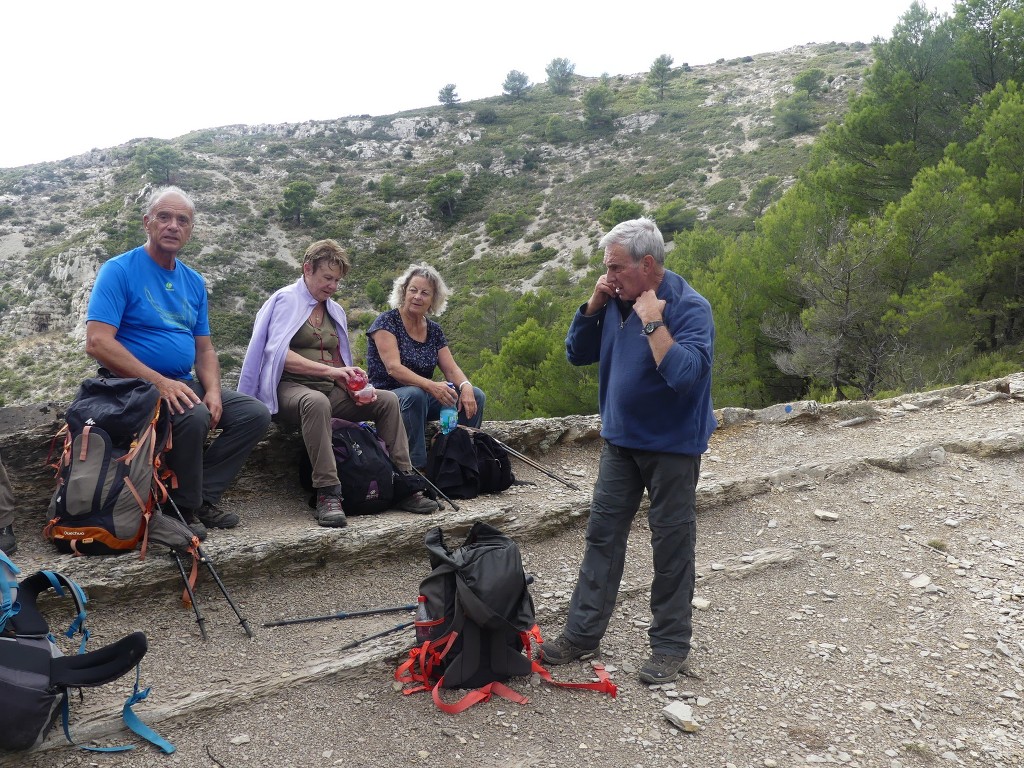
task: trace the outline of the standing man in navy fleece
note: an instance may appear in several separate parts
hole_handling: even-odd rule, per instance
[[[692,600],[695,582],[696,490],[701,457],[717,424],[710,399],[714,328],[710,304],[680,276],[664,268],[664,239],[653,221],[643,218],[619,223],[601,241],[606,271],[598,280],[591,298],[576,313],[566,338],[567,358],[573,365],[599,364],[599,403],[604,443],[592,501],[584,555],[563,633],[540,647],[544,661],[556,665],[596,654],[613,611],[624,566],[628,534],[644,491],[648,493],[654,573],[650,604],[654,620],[648,632],[652,654],[638,673],[641,681],[651,684],[673,681],[685,667],[692,637]]]

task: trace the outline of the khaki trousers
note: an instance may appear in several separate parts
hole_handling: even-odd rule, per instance
[[[331,439],[331,417],[339,418],[354,422],[372,420],[380,436],[384,441],[397,468],[405,473],[411,470],[408,441],[397,396],[392,392],[378,389],[376,401],[365,405],[357,404],[348,391],[335,386],[328,395],[296,382],[282,381],[278,387],[279,419],[286,424],[299,427],[313,468],[312,481],[316,489],[340,484]]]

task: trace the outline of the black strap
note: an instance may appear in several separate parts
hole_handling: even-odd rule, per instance
[[[66,687],[95,687],[112,681],[122,676],[137,666],[146,652],[148,647],[146,636],[141,632],[135,632],[118,641],[93,651],[81,654],[53,658],[50,665],[50,675],[52,683]]]

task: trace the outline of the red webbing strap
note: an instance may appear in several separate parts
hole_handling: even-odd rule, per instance
[[[82,434],[82,439],[80,449],[79,461],[85,461],[87,457],[88,441],[91,428],[91,424],[84,427]]]
[[[584,683],[573,683],[554,680],[549,671],[533,658],[531,643],[531,638],[539,644],[543,642],[538,625],[534,625],[528,632],[519,634],[527,656],[531,660],[532,670],[548,683],[555,686],[563,688],[593,690],[610,695],[614,699],[617,695],[617,687],[611,680],[603,664],[596,662],[591,663],[598,680]]]
[[[534,659],[532,663],[533,671],[548,683],[555,686],[563,688],[593,690],[610,695],[614,699],[617,695],[617,687],[611,680],[602,663],[592,662],[592,667],[599,680],[582,683],[572,683],[553,680],[549,671]]]
[[[433,687],[432,694],[435,705],[443,711],[449,714],[457,714],[480,702],[488,701],[494,694],[515,703],[522,704],[528,703],[528,698],[511,689],[499,682],[493,682],[469,692],[454,704],[448,704],[441,700],[439,690],[442,686],[443,678]]]
[[[409,658],[398,667],[395,673],[396,681],[407,683],[419,683],[415,687],[402,690],[404,694],[408,694],[430,690],[432,671],[439,666],[441,661],[450,651],[458,636],[457,632],[451,632],[434,641],[428,641],[411,649]]]
[[[140,550],[140,560],[144,559],[148,548],[149,532],[149,525],[152,515],[152,509],[144,509],[143,511],[141,523],[142,535],[142,542]]]
[[[47,454],[46,465],[54,468],[59,475],[61,467],[67,463],[69,458],[67,454],[69,450],[70,440],[70,433],[68,425],[65,423],[54,436],[52,440]],[[57,442],[63,435],[64,437],[62,452],[56,461],[52,461]]]
[[[193,544],[188,551],[191,555],[193,560],[191,571],[188,578],[188,589],[183,589],[182,601],[185,608],[192,608],[192,602],[189,597],[189,588],[194,594],[198,573],[198,568],[199,558],[197,549],[198,545],[198,539],[194,537]]]

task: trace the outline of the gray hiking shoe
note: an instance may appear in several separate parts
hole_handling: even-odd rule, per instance
[[[342,507],[342,498],[339,485],[318,489],[316,507],[314,516],[320,526],[340,528],[347,526],[347,519]]]
[[[17,544],[13,529],[13,525],[8,525],[0,528],[0,549],[7,555],[13,555],[17,550]]]
[[[399,509],[416,514],[431,514],[439,510],[439,506],[437,502],[427,497],[420,491],[403,499],[399,504]]]
[[[183,508],[179,510],[187,526],[199,541],[202,542],[206,540],[208,533],[206,526],[198,519],[192,510]]]
[[[676,656],[657,652],[653,652],[651,656],[644,664],[639,673],[639,679],[643,682],[649,684],[657,684],[675,681],[680,673],[687,674],[687,660],[685,656]]]
[[[539,650],[542,660],[551,665],[561,665],[577,659],[585,659],[593,657],[599,654],[599,648],[585,649],[572,644],[563,634],[553,640],[540,643]]]
[[[204,502],[197,512],[196,517],[208,528],[217,528],[228,529],[236,527],[240,523],[240,518],[237,514],[224,510],[209,502]]]

